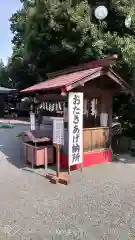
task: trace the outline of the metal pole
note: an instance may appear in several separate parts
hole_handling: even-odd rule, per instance
[[[57,163],[57,176],[59,179],[60,175],[60,145],[57,144],[56,147],[57,160],[56,158],[57,162],[56,160]]]
[[[48,161],[47,156],[47,146],[45,146],[44,151],[44,165],[46,173],[47,171],[48,167],[48,163],[47,159]]]
[[[68,165],[68,175],[70,175],[70,165]],[[68,162],[68,164],[69,164],[69,163]]]

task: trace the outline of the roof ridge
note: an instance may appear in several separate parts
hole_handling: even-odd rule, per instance
[[[93,68],[102,67],[109,66],[113,61],[117,60],[119,56],[116,54],[114,54],[114,55],[106,57],[102,59],[94,60],[90,62],[85,63],[74,66],[69,67],[69,68],[54,72],[50,73],[47,74],[48,78],[53,78],[57,77],[61,75],[64,75],[72,73],[78,71],[76,72],[81,71],[82,71]]]

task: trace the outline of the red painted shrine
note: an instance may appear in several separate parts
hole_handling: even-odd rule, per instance
[[[131,87],[111,68],[111,64],[119,57],[116,55],[99,60],[91,62],[48,75],[50,79],[28,88],[22,91],[23,94],[31,95],[36,98],[36,108],[40,109],[41,114],[40,125],[40,129],[42,129],[47,137],[52,138],[52,117],[63,119],[64,129],[64,144],[62,147],[60,157],[60,164],[62,168],[68,168],[68,157],[69,135],[68,112],[69,107],[68,104],[68,100],[69,92],[83,92],[83,163],[83,167],[87,167],[94,164],[98,164],[112,161],[111,139],[112,117],[112,98],[122,90],[131,93]],[[80,168],[78,163],[71,168],[74,169]]]

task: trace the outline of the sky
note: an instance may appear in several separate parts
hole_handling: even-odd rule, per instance
[[[8,57],[10,57],[12,53],[12,45],[11,41],[13,37],[11,32],[10,29],[10,25],[9,20],[13,13],[16,12],[17,9],[20,9],[21,5],[20,0],[0,0],[0,59],[2,59],[5,65],[7,63]]]

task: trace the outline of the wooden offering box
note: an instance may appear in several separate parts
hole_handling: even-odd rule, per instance
[[[54,149],[51,143],[51,142],[50,138],[42,136],[39,135],[41,135],[40,133],[44,131],[28,131],[23,133],[24,145],[24,154],[26,162],[30,162],[32,165],[33,166],[39,166],[47,164],[53,164],[54,160]],[[27,142],[26,140],[27,138]]]
[[[46,146],[42,145],[36,146],[34,144],[30,143],[24,143],[24,152],[25,160],[30,163],[34,165],[34,166],[38,166],[45,165],[45,162],[47,162],[47,164],[53,164],[54,160],[53,146]]]

